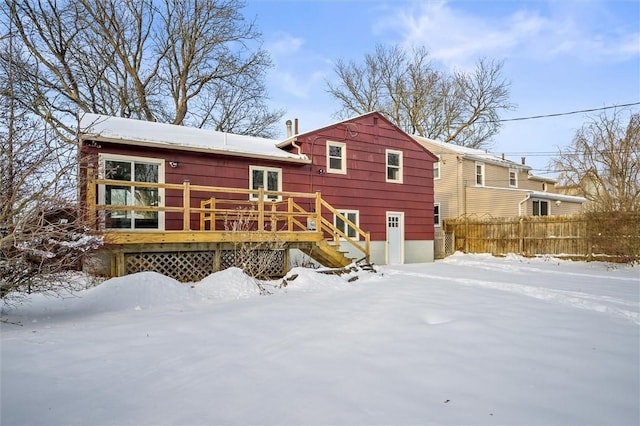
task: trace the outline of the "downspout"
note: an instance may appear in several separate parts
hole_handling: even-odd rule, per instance
[[[291,142],[292,146],[297,149],[297,154],[301,156],[304,155],[301,151],[301,146],[300,146],[296,144],[297,140],[297,138],[294,138]]]
[[[519,216],[521,217],[523,216],[522,207],[524,203],[528,201],[531,197],[531,193],[528,193],[526,197],[519,203],[518,210]]]

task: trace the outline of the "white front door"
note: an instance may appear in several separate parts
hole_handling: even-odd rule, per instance
[[[404,261],[404,254],[403,250],[404,242],[404,230],[403,221],[404,213],[400,212],[387,212],[386,218],[387,226],[386,225],[387,233],[387,264],[402,264]]]

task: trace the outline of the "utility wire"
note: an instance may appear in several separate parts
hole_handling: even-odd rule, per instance
[[[582,110],[578,110],[567,112],[547,114],[506,119],[493,120],[489,122],[499,122],[520,121],[534,119],[554,117],[585,113],[605,110],[615,108],[619,108],[640,105],[640,102],[635,102],[633,103],[621,104],[598,108],[586,109]]]

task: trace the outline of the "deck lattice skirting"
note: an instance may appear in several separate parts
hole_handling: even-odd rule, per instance
[[[370,260],[370,235],[326,202],[319,193],[299,193],[266,191],[262,188],[255,190],[190,185],[188,181],[181,184],[144,183],[101,179],[95,179],[93,170],[88,170],[86,201],[87,220],[94,225],[95,232],[103,236],[106,250],[111,254],[110,275],[117,276],[147,270],[153,270],[183,281],[197,281],[213,272],[233,266],[246,265],[246,260],[238,256],[249,245],[256,261],[264,263],[265,253],[275,248],[284,254],[270,254],[265,276],[281,276],[287,273],[288,248],[299,248],[325,266],[336,267],[346,266],[354,260],[345,256],[345,247],[349,246],[362,254],[363,259]],[[181,194],[182,205],[158,206],[100,204],[97,196],[106,185],[124,187],[157,188],[165,190],[165,200],[170,191]],[[163,212],[182,215],[182,229],[170,230],[154,230],[110,229],[105,219],[113,211],[128,212],[133,216],[138,212]],[[357,238],[351,238],[333,224],[333,217],[340,219],[346,228],[355,230]],[[243,227],[230,230],[228,220],[242,221]],[[306,209],[301,206],[312,206]]]

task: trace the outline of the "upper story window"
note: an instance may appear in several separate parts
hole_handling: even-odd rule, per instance
[[[402,158],[403,160],[402,152],[400,151],[386,149],[386,182],[402,183],[403,181]]]
[[[533,215],[536,216],[548,216],[550,213],[549,206],[549,202],[546,200],[533,200]]]
[[[509,187],[517,188],[518,184],[517,175],[517,170],[513,169],[509,169]]]
[[[359,240],[359,235],[355,228],[349,225],[341,218],[334,214],[334,225],[341,231],[350,238],[355,240]],[[354,225],[359,226],[359,210],[338,210],[338,212]]]
[[[434,206],[434,225],[435,227],[439,227],[441,226],[440,209],[440,203],[435,203]]]
[[[484,186],[485,182],[485,167],[484,163],[479,162],[475,162],[475,178],[476,186]]]
[[[250,189],[257,190],[261,187],[266,191],[282,192],[282,170],[279,168],[272,168],[257,166],[250,166],[250,174],[249,172],[250,183],[249,181]],[[274,201],[281,199],[281,196],[274,194],[267,194],[266,199]],[[250,198],[252,200],[257,200],[259,195],[251,193]]]
[[[346,174],[346,144],[344,143],[327,141],[326,149],[327,163],[327,173],[335,173]]]
[[[434,179],[440,179],[441,164],[440,157],[439,155],[438,157],[439,161],[435,162],[434,163]]]

